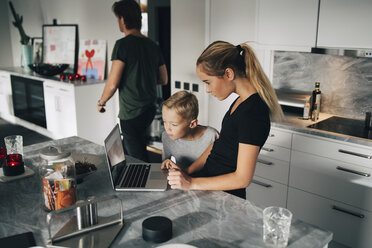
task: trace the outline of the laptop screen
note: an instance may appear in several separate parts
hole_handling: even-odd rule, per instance
[[[111,171],[112,178],[114,185],[117,185],[119,180],[120,180],[121,173],[125,165],[124,161],[125,161],[124,149],[123,148],[120,132],[119,125],[117,124],[107,137],[104,142],[106,155],[108,159],[109,166]]]

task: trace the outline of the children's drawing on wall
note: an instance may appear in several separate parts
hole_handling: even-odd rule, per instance
[[[87,78],[92,78],[100,80],[104,79],[106,52],[106,40],[80,40],[79,52],[78,73],[82,75],[86,75]]]

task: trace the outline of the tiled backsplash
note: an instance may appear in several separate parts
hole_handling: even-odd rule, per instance
[[[298,91],[306,91],[311,92],[314,88],[315,81],[320,81],[320,88],[322,93],[321,112],[333,114],[359,119],[364,119],[366,111],[372,111],[372,58],[354,58],[342,56],[324,55],[301,52],[293,52],[275,51],[274,55],[273,84],[275,89],[280,89]]]

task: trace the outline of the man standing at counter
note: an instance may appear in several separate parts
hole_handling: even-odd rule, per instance
[[[121,129],[124,140],[123,144],[125,152],[129,155],[147,162],[146,141],[145,136],[147,127],[150,125],[155,115],[156,85],[166,85],[168,81],[167,71],[165,63],[159,47],[151,40],[141,33],[141,10],[139,5],[133,0],[121,0],[113,4],[112,9],[117,19],[120,31],[124,33],[125,37],[116,41],[111,58],[112,64],[108,78],[101,97],[98,101],[97,108],[99,112],[104,112],[105,103],[113,96],[117,89],[119,89],[119,116]]]

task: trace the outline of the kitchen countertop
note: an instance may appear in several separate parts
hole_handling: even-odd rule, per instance
[[[75,82],[63,81],[60,80],[58,75],[56,76],[43,76],[31,71],[32,72],[26,72],[20,67],[3,67],[5,68],[0,67],[0,71],[5,71],[11,73],[12,75],[23,76],[29,78],[31,78],[37,80],[51,80],[62,83],[77,86],[84,86],[88,85],[105,83],[105,81],[103,80],[91,79],[87,79],[86,82],[74,81]]]
[[[305,120],[298,116],[286,113],[285,114],[285,120],[280,123],[276,122],[272,122],[272,127],[276,127],[285,129],[293,131],[300,133],[304,133],[313,135],[337,140],[356,144],[361,145],[372,147],[372,140],[370,139],[360,138],[352,136],[326,131],[319,130],[312,128],[308,128],[307,126],[321,121],[337,115],[335,115],[324,113],[320,113],[319,118],[320,119],[315,122],[310,119],[309,120]]]
[[[98,170],[94,173],[86,177],[82,183],[78,185],[78,199],[85,199],[89,196],[93,195],[97,197],[114,194],[120,198],[123,202],[125,225],[111,247],[155,247],[161,245],[143,241],[141,234],[141,225],[143,220],[151,216],[165,216],[171,219],[173,223],[173,238],[163,244],[185,243],[199,247],[266,247],[262,239],[262,209],[253,203],[220,191],[190,191],[168,190],[164,192],[123,192],[117,193],[112,190],[105,162],[97,166]],[[41,181],[37,169],[39,162],[38,152],[47,145],[55,145],[69,148],[74,153],[88,153],[95,154],[104,159],[104,151],[103,147],[78,137],[72,137],[64,139],[51,141],[24,147],[25,164],[36,172],[34,176],[9,183],[2,183],[0,187],[0,237],[8,236],[29,231],[33,232],[38,245],[44,244],[48,238],[47,227],[45,221],[47,213],[42,209]],[[301,221],[294,216],[288,247],[324,247],[332,240],[332,233]],[[137,160],[128,156],[128,161],[132,162]],[[111,210],[112,206],[104,206]]]

